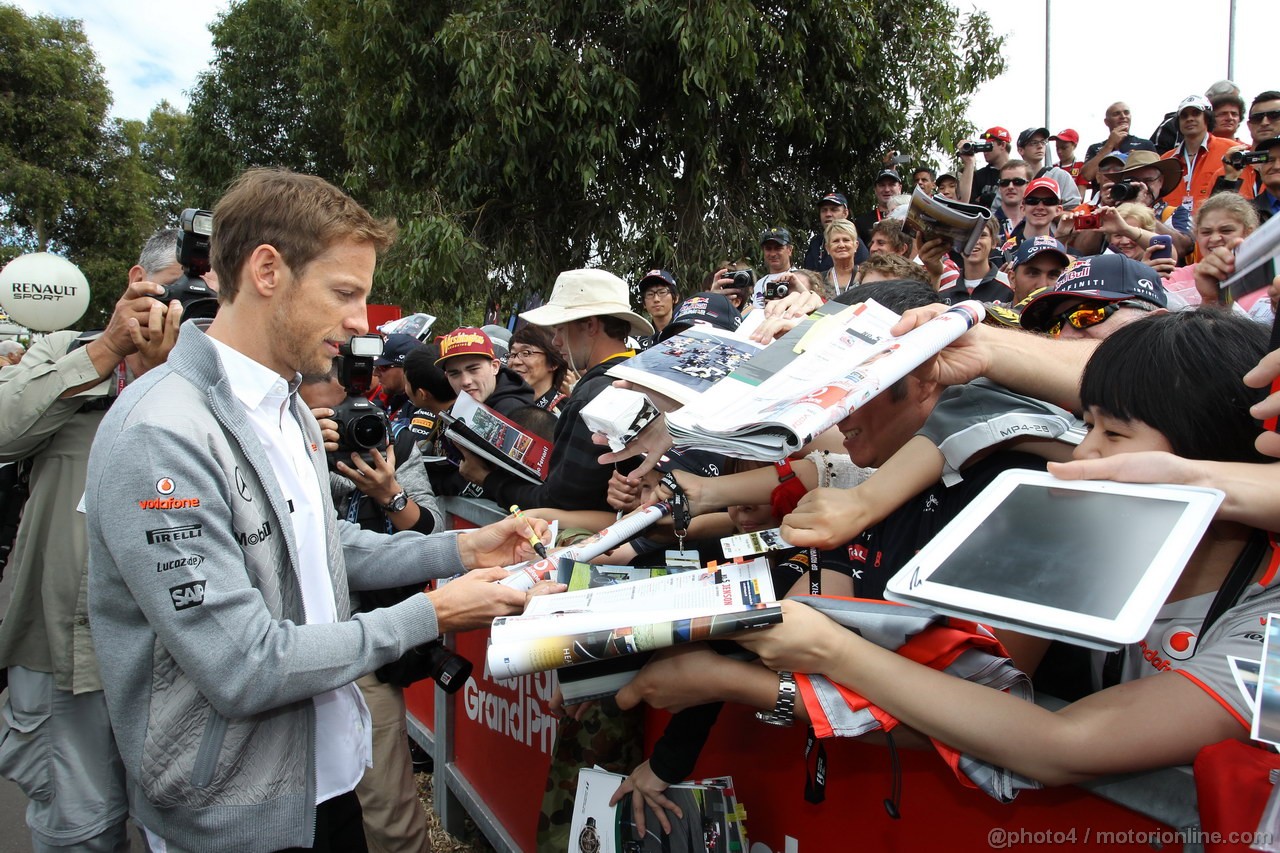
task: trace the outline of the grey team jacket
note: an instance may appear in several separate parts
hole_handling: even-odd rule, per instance
[[[213,343],[190,321],[166,363],[127,387],[103,421],[90,455],[86,501],[89,542],[89,608],[110,717],[128,775],[131,810],[136,819],[171,843],[189,850],[267,851],[312,844],[315,830],[315,712],[311,697],[348,683],[437,636],[436,612],[423,594],[392,607],[350,616],[349,590],[399,586],[460,571],[455,535],[376,534],[336,520],[329,493],[325,456],[316,422],[296,398],[293,413],[301,424],[325,504],[327,548],[338,622],[306,626],[295,541],[287,504],[240,401],[230,389]]]

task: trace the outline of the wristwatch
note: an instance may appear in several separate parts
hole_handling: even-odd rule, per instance
[[[384,511],[393,513],[401,511],[405,509],[408,503],[408,498],[405,491],[401,490],[388,501],[382,508]]]
[[[778,673],[779,679],[778,693],[774,708],[771,712],[759,711],[755,712],[757,719],[768,724],[783,727],[793,726],[795,705],[798,690],[793,674],[783,671]]]

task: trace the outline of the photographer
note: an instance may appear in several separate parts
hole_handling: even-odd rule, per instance
[[[429,851],[425,814],[417,799],[405,720],[405,706],[402,687],[382,678],[380,670],[355,681],[372,715],[373,771],[365,774],[356,789],[363,814],[365,834],[371,851]],[[401,428],[384,455],[376,449],[369,451],[370,462],[351,452],[349,462],[336,460],[329,484],[337,516],[371,531],[390,533],[407,529],[426,534],[443,527],[443,516],[436,503],[413,433]],[[332,419],[333,409],[347,397],[346,389],[335,374],[322,379],[304,382],[299,391],[320,426],[326,452],[338,453],[339,439],[338,426]],[[393,604],[418,591],[418,584],[407,589],[367,591],[360,596],[362,607]]]
[[[0,666],[8,667],[9,695],[0,726],[0,774],[16,782],[30,798],[26,816],[34,849],[114,849],[127,845],[127,807],[124,773],[108,721],[102,682],[90,634],[86,596],[87,551],[84,516],[75,509],[85,487],[89,449],[105,412],[122,387],[165,360],[176,340],[183,309],[177,302],[166,305],[153,297],[184,274],[174,254],[179,230],[166,228],[149,238],[104,331],[95,335],[59,330],[36,341],[20,363],[0,370],[0,461],[30,466],[30,491],[12,555],[13,594],[0,631]],[[47,760],[56,751],[64,760]]]
[[[1006,128],[996,126],[990,128],[981,135],[980,141],[962,140],[957,150],[961,165],[959,177],[959,198],[975,204],[991,205],[994,201],[1001,168],[1011,159],[1012,136]],[[975,172],[973,157],[981,152],[987,165]]]

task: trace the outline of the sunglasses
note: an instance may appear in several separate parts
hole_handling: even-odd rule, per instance
[[[1037,196],[1033,197],[1024,197],[1024,204],[1028,206],[1055,206],[1060,203],[1057,198],[1045,196]]]
[[[1086,305],[1078,306],[1053,318],[1054,322],[1048,330],[1052,336],[1058,336],[1064,325],[1068,324],[1078,330],[1083,330],[1103,323],[1122,307],[1129,307],[1148,312],[1155,308],[1149,303],[1136,300],[1126,300],[1117,302],[1090,306]]]
[[[1272,110],[1268,111],[1261,111],[1249,114],[1248,122],[1256,124],[1265,120],[1273,122],[1280,122],[1280,110]]]
[[[1011,185],[1017,187],[1025,187],[1027,184],[1027,178],[1001,178],[999,182],[1001,187],[1006,187]]]

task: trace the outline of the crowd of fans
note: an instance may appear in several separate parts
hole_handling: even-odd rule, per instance
[[[1247,737],[1250,711],[1232,685],[1227,657],[1258,658],[1257,624],[1276,600],[1271,549],[1253,547],[1257,532],[1280,529],[1269,457],[1280,453],[1257,423],[1280,407],[1264,390],[1280,369],[1267,344],[1280,282],[1229,304],[1219,296],[1239,244],[1280,208],[1280,91],[1246,98],[1225,80],[1181,102],[1149,139],[1132,134],[1127,106],[1108,106],[1105,138],[1078,156],[1079,131],[993,127],[958,146],[955,171],[910,170],[910,189],[989,210],[980,238],[962,255],[949,240],[912,232],[897,151],[873,181],[874,207],[857,213],[840,190],[817,198],[814,233],[799,259],[790,227],[772,224],[759,235],[763,272],[723,259],[695,289],[657,268],[630,283],[598,268],[562,272],[544,303],[501,325],[386,336],[368,398],[387,415],[388,443],[365,453],[338,453],[346,388],[300,345],[271,365],[277,383],[248,394],[234,384],[252,373],[237,358],[273,344],[227,334],[229,309],[247,323],[276,286],[302,287],[304,263],[281,286],[252,244],[220,270],[222,312],[205,334],[150,296],[179,275],[171,230],[149,240],[107,330],[94,336],[61,331],[0,354],[0,458],[30,491],[11,560],[16,592],[0,630],[0,664],[8,668],[10,695],[0,736],[0,769],[32,797],[27,818],[36,845],[113,849],[131,809],[155,848],[185,849],[193,832],[233,832],[199,807],[232,805],[220,785],[261,808],[264,767],[225,762],[209,732],[260,744],[277,708],[333,703],[308,724],[334,727],[337,712],[371,729],[370,770],[353,775],[358,806],[321,819],[361,822],[370,850],[428,850],[425,825],[413,788],[402,688],[422,675],[404,667],[404,652],[436,637],[377,621],[420,604],[421,577],[370,585],[372,542],[337,534],[336,521],[388,539],[387,559],[412,551],[448,525],[437,499],[463,497],[523,507],[538,535],[555,519],[566,542],[650,501],[681,496],[694,516],[682,531],[659,525],[599,561],[662,565],[672,547],[719,561],[721,536],[778,527],[792,547],[770,555],[778,595],[811,591],[810,548],[818,549],[822,594],[881,599],[887,580],[1002,470],[1048,467],[1058,476],[1217,485],[1229,497],[1144,642],[1109,657],[997,631],[1013,662],[1042,689],[1073,702],[1058,713],[885,651],[800,604],[786,603],[784,624],[740,641],[757,659],[728,658],[696,644],[656,658],[615,699],[566,708],[538,835],[545,850],[567,847],[564,777],[589,754],[625,772],[639,823],[648,804],[666,826],[666,786],[687,778],[723,701],[752,705],[775,723],[810,720],[812,708],[782,702],[803,672],[846,686],[912,730],[1032,787],[1189,762],[1204,745]],[[217,613],[226,590],[173,586],[203,546],[157,564],[145,584],[132,578],[104,490],[95,477],[119,470],[97,457],[138,427],[118,400],[149,414],[173,450],[148,453],[171,468],[144,470],[165,509],[196,454],[212,470],[234,518],[220,544],[241,551],[248,578],[235,595],[260,587],[272,614],[291,594],[252,548],[274,536],[242,505],[277,501],[262,459],[244,448],[297,392],[313,420],[290,435],[328,452],[322,519],[293,519],[296,530],[326,531],[307,556],[350,567],[355,622],[344,621],[346,582],[332,581],[333,621],[372,631],[376,649],[351,639],[328,681],[310,670],[308,683],[359,687],[261,696],[248,684],[229,696],[178,676],[196,650],[164,648],[170,624]],[[869,298],[905,315],[902,331],[965,299],[986,303],[989,320],[790,458],[769,466],[672,446],[659,418],[622,451],[608,452],[579,414],[612,381],[608,369],[698,323],[732,331],[753,311],[764,315],[752,335],[767,343],[829,299],[851,304]],[[552,443],[548,476],[536,485],[449,441],[441,419],[464,394]],[[154,398],[178,377],[214,389],[198,399],[200,429],[227,432],[229,445],[169,424]],[[181,736],[135,703],[148,692],[165,708],[164,680],[217,696],[186,708]],[[140,545],[216,536],[209,515],[184,527],[173,512],[174,527],[120,521]],[[482,568],[514,529],[507,521],[482,551],[430,552],[434,574]],[[678,711],[650,757],[638,756],[635,707],[642,703]],[[322,828],[298,837],[285,817],[264,812],[263,850],[324,843]],[[456,592],[429,605],[440,630],[484,624],[475,612],[456,619]],[[309,491],[286,484],[309,475],[294,458],[280,502],[292,515]],[[156,665],[121,653],[153,622]],[[323,744],[309,752],[341,799],[349,767],[325,764]],[[376,248],[391,238],[362,219],[347,241]],[[1006,428],[957,450],[953,435],[998,420]],[[1173,627],[1193,634],[1193,655],[1164,648]],[[157,574],[173,597],[172,612],[147,602]],[[282,566],[299,559],[277,529],[270,552]],[[186,788],[166,776],[169,762],[207,778]],[[296,300],[275,314],[280,337],[303,312]],[[1214,598],[1230,573],[1248,581],[1221,607]],[[47,768],[30,757],[54,745],[73,759]],[[319,654],[308,632],[284,641]],[[218,207],[220,228],[246,208]],[[90,527],[75,508],[87,486]],[[351,311],[339,338],[362,330]],[[357,290],[336,276],[325,293]],[[292,769],[270,781],[287,791]]]

